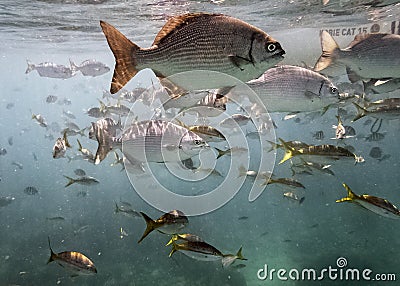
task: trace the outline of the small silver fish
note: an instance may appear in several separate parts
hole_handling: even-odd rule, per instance
[[[79,71],[85,76],[90,76],[94,77],[102,75],[110,71],[110,68],[106,65],[93,59],[83,61],[79,66],[70,60],[71,69],[74,71]]]
[[[15,166],[21,170],[23,169],[23,164],[19,162],[13,161],[11,164]]]
[[[65,79],[73,77],[75,74],[72,69],[63,65],[58,65],[54,63],[47,62],[36,65],[27,60],[27,64],[28,66],[26,71],[25,72],[26,74],[32,72],[30,71],[36,70],[41,77],[57,78],[61,79]]]
[[[28,194],[29,195],[34,195],[38,194],[38,192],[37,188],[32,186],[29,186],[24,189],[24,193]]]
[[[385,138],[385,134],[383,133],[376,132],[372,132],[372,133],[365,137],[365,140],[371,142],[375,142],[383,140]]]
[[[282,195],[286,198],[296,201],[300,204],[302,204],[304,202],[305,198],[303,195],[303,197],[299,197],[298,195],[291,191],[290,192],[286,192]]]
[[[99,107],[95,107],[88,109],[86,112],[90,117],[99,118],[107,116],[109,114],[104,113],[104,111],[101,111]]]
[[[233,114],[233,115],[221,121],[219,125],[224,128],[234,128],[238,126],[243,126],[247,125],[251,118],[250,116],[241,114]]]
[[[335,138],[338,139],[344,139],[346,135],[346,130],[340,117],[341,116],[336,116],[338,121],[338,122],[337,126],[332,126],[335,130]]]
[[[65,187],[67,187],[75,183],[77,183],[83,185],[89,186],[98,184],[99,182],[96,178],[89,176],[81,176],[77,178],[72,178],[64,175],[64,177],[68,179],[69,180]]]
[[[66,132],[64,132],[64,134],[63,138],[58,138],[55,143],[53,147],[53,157],[54,159],[58,159],[64,157],[67,150],[67,148],[71,148],[71,146],[68,141]]]
[[[46,98],[46,103],[55,103],[57,101],[58,97],[54,95],[48,95]]]
[[[63,115],[64,115],[69,118],[72,119],[76,119],[75,115],[70,111],[64,111],[63,109]]]
[[[78,169],[80,168],[74,170],[75,175],[80,176],[85,176],[86,174],[86,172],[82,169]]]
[[[378,159],[382,157],[382,149],[379,147],[375,147],[371,148],[371,149],[369,153],[369,156],[375,159]]]
[[[320,141],[324,139],[325,137],[324,133],[321,129],[320,131],[316,131],[313,135],[313,139],[314,137],[315,139]]]
[[[7,150],[4,148],[0,148],[0,155],[2,155],[3,156],[7,154]]]
[[[108,23],[100,21],[103,32],[116,59],[116,64],[110,92],[114,94],[120,89],[140,70],[147,68],[151,68],[157,76],[163,78],[181,72],[195,70],[209,70],[222,72],[235,77],[245,82],[259,76],[267,69],[282,60],[284,52],[279,43],[263,31],[240,20],[221,14],[191,13],[172,17],[168,21],[160,31],[154,41],[152,47],[144,49],[131,42],[121,33]],[[211,88],[219,88],[222,86],[216,86]]]
[[[37,114],[32,114],[32,119],[35,119],[37,122],[41,127],[45,127],[45,129],[48,125],[42,115],[39,114],[35,115]]]

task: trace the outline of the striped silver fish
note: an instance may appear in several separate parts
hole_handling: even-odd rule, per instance
[[[205,70],[221,72],[231,75],[245,82],[258,77],[266,70],[282,60],[285,52],[277,41],[260,29],[238,19],[220,14],[196,13],[189,13],[170,18],[157,35],[150,48],[141,48],[126,38],[122,33],[106,22],[99,21],[111,50],[114,54],[116,63],[110,91],[113,94],[120,90],[140,69],[151,68],[157,76],[161,78],[185,71],[198,70]]]
[[[50,238],[48,238],[49,247],[51,252],[51,254],[47,264],[53,261],[55,261],[60,265],[72,272],[72,276],[83,275],[93,275],[97,273],[97,270],[93,262],[86,256],[79,252],[71,251],[67,251],[58,253],[54,253],[51,247],[50,242]]]
[[[356,81],[360,79],[373,79],[396,78],[400,78],[400,35],[376,33],[378,34],[357,34],[354,39],[347,48],[341,50],[334,39],[327,31],[323,31],[320,36],[322,49],[322,54],[318,60],[314,68],[315,71],[321,71],[334,64],[341,64],[346,66],[347,72],[351,81]]]
[[[126,158],[131,162],[176,162],[188,159],[197,155],[202,150],[209,147],[207,143],[197,134],[183,127],[167,121],[159,120],[148,120],[134,123],[124,130],[120,137],[110,137],[107,133],[103,133],[100,128],[97,137],[99,144],[96,156],[95,164],[99,164],[107,155],[110,150],[117,148],[121,150]]]
[[[310,111],[319,110],[331,104],[339,101],[339,95],[338,90],[332,82],[327,78],[311,70],[297,66],[283,65],[267,70],[260,78],[248,82],[247,85],[257,93],[269,112],[287,112]]]

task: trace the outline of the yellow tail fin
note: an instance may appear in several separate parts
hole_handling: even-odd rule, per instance
[[[290,147],[285,141],[280,138],[279,139],[279,140],[282,144],[285,150],[285,154],[283,158],[279,163],[280,164],[281,164],[290,159],[295,155],[293,154],[294,148]]]
[[[347,184],[343,183],[344,188],[348,191],[347,197],[337,200],[335,201],[338,203],[350,201],[350,202],[354,200],[357,196],[350,188]]]
[[[175,243],[173,241],[172,246],[172,248],[170,253],[169,256],[170,258],[177,250],[178,252],[178,249]]]
[[[142,236],[138,242],[139,243],[150,233],[156,228],[155,223],[151,218],[144,213],[142,212],[139,213],[142,215],[146,222],[146,228]]]
[[[135,76],[138,71],[136,69],[137,62],[136,61],[136,52],[141,49],[137,45],[133,43],[114,27],[111,25],[103,21],[100,21],[100,24],[109,46],[113,53],[116,61],[113,77],[110,90],[111,94],[114,94],[120,90],[131,78]]]

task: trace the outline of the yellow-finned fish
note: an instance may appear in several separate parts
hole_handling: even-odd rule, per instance
[[[206,70],[226,73],[245,82],[258,77],[267,69],[273,66],[283,59],[285,52],[277,41],[260,29],[238,19],[220,14],[198,13],[190,13],[172,17],[168,21],[158,33],[151,47],[147,48],[141,48],[128,39],[124,35],[111,25],[103,21],[99,21],[104,34],[116,60],[115,68],[110,90],[112,94],[117,92],[139,71],[146,68],[151,68],[159,78],[163,78],[181,72],[196,70]]]
[[[337,160],[341,158],[354,158],[356,163],[361,163],[365,161],[363,157],[358,156],[351,152],[347,149],[338,146],[325,144],[323,145],[311,145],[304,147],[295,147],[288,144],[279,137],[280,142],[281,142],[285,149],[285,154],[283,158],[279,163],[279,165],[295,156],[310,157],[323,157],[329,159]]]
[[[381,216],[394,219],[400,219],[400,210],[394,205],[387,200],[382,198],[365,194],[361,195],[358,195],[353,192],[347,184],[343,183],[344,188],[348,191],[347,197],[335,201],[338,203],[345,202],[352,202],[357,204]]]
[[[157,230],[162,233],[169,234],[177,234],[179,230],[185,227],[189,223],[188,219],[182,211],[177,210],[173,210],[167,213],[166,213],[156,220],[152,219],[144,213],[140,212],[146,222],[146,228],[142,236],[138,242],[139,243],[150,233],[155,230]]]
[[[71,271],[72,271],[72,276],[83,275],[93,275],[97,273],[97,270],[93,262],[87,257],[83,254],[79,252],[71,251],[66,251],[58,253],[54,253],[51,247],[50,243],[50,239],[48,236],[48,241],[51,254],[47,264],[53,261],[55,261],[60,265]]]

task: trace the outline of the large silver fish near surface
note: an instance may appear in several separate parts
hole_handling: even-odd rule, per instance
[[[332,82],[327,78],[314,71],[297,66],[283,65],[265,71],[263,75],[257,79],[247,82],[247,85],[257,93],[269,112],[286,112],[313,111],[321,109],[331,104],[339,101],[339,95],[338,90]]]
[[[125,157],[131,162],[176,162],[188,159],[199,154],[200,151],[209,146],[199,135],[183,127],[167,121],[159,120],[147,120],[134,123],[124,130],[120,137],[111,137],[108,132],[102,132],[105,130],[98,129],[96,133],[96,137],[99,144],[96,155],[95,164],[99,164],[107,155],[108,152],[116,148],[121,149]]]
[[[196,70],[204,70],[222,72],[235,77],[245,82],[258,77],[266,70],[282,60],[285,52],[277,41],[260,29],[238,19],[220,14],[196,13],[189,13],[170,18],[157,35],[151,47],[147,48],[141,48],[128,39],[114,27],[101,20],[100,24],[116,60],[115,68],[110,90],[112,94],[117,93],[140,69],[151,68],[159,78],[163,78],[181,72]]]
[[[322,54],[318,60],[314,68],[315,71],[321,71],[325,69],[330,65],[339,64],[345,65],[351,82],[360,79],[373,79],[396,78],[400,78],[400,35],[377,33],[379,34],[358,34],[346,49],[340,49],[338,45],[334,39],[327,31],[323,31],[320,36],[321,38]]]

